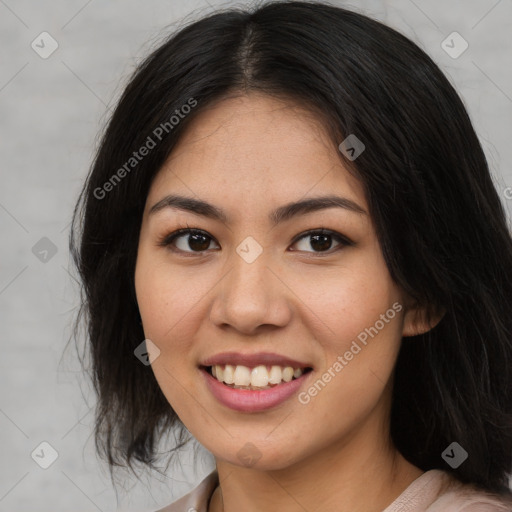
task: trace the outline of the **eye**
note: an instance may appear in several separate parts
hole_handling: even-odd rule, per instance
[[[213,238],[204,231],[194,228],[182,228],[166,236],[160,241],[158,245],[166,247],[171,246],[173,251],[178,252],[188,253],[190,254],[195,253],[199,254],[207,250]]]
[[[215,240],[205,231],[195,228],[188,227],[179,229],[163,238],[157,245],[164,247],[170,247],[172,251],[193,255],[195,254],[200,255],[209,249],[210,243]],[[337,232],[323,228],[319,229],[311,230],[301,234],[293,241],[292,245],[298,245],[301,241],[304,247],[297,249],[302,252],[325,253],[332,253],[338,251],[344,247],[354,245],[351,240]],[[331,251],[334,240],[338,245]],[[308,250],[307,245],[313,248],[313,252]]]
[[[303,243],[303,247],[306,247],[298,250],[303,251],[317,253],[324,253],[328,251],[330,253],[335,252],[346,246],[353,245],[353,242],[346,237],[334,231],[322,228],[323,229],[311,230],[302,234],[297,238],[295,240],[293,245],[298,244],[301,240],[305,239],[305,243]],[[338,243],[334,250],[331,250],[333,240]],[[308,245],[314,249],[312,252],[307,250]]]

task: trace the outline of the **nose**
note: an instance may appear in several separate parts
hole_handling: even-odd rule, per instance
[[[267,258],[261,255],[251,263],[247,262],[237,254],[235,254],[231,268],[216,288],[216,292],[210,312],[210,319],[215,325],[224,329],[231,328],[246,335],[254,335],[273,328],[284,327],[290,320],[292,312],[290,297],[292,293],[276,270],[268,265]]]

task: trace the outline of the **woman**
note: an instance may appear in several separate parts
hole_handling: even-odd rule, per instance
[[[234,9],[211,15],[185,27],[154,51],[138,68],[113,113],[75,213],[71,246],[83,284],[84,302],[97,394],[96,443],[111,467],[139,462],[154,468],[160,441],[174,427],[179,434],[176,449],[188,441],[188,432],[214,455],[217,467],[193,492],[161,511],[375,511],[512,511],[512,493],[508,485],[512,449],[512,243],[505,216],[482,150],[460,98],[438,68],[420,48],[394,30],[359,14],[321,3],[274,2],[246,12]]]

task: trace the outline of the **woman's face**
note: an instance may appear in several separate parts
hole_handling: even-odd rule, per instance
[[[260,95],[251,95],[222,101],[196,117],[150,187],[142,222],[135,276],[137,297],[146,338],[154,342],[152,368],[163,393],[189,431],[220,460],[263,469],[283,468],[348,441],[366,443],[386,437],[392,372],[402,336],[412,334],[402,292],[391,279],[381,251],[361,185],[343,166],[337,151],[315,118],[296,106]],[[307,207],[289,205],[328,196],[338,198],[338,205]],[[212,205],[186,209],[168,196],[180,196]],[[236,389],[207,373],[213,361],[218,363],[217,376],[241,386],[251,383],[252,389]],[[199,236],[182,234],[172,241],[169,235],[181,228],[201,229]],[[304,369],[301,377],[290,380],[288,367]],[[324,234],[305,232],[325,228]]]

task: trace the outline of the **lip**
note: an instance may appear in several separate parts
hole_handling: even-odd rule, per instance
[[[233,352],[225,352],[212,356],[201,363],[201,366],[228,365],[242,365],[251,368],[261,365],[265,365],[270,366],[274,365],[283,367],[290,366],[294,368],[313,368],[312,365],[295,360],[278,354],[267,352],[261,352],[252,354]]]
[[[305,373],[298,378],[294,379],[289,382],[285,382],[271,388],[262,390],[249,390],[232,388],[222,383],[207,372],[206,368],[202,367],[199,371],[205,380],[207,386],[214,397],[223,405],[237,411],[250,413],[264,411],[277,406],[294,396],[307,380],[313,372],[309,371]]]

